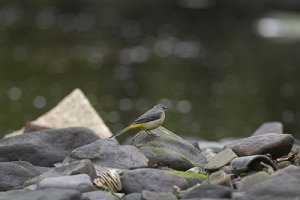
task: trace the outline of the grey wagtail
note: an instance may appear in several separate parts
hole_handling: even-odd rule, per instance
[[[149,110],[138,118],[131,124],[122,130],[118,132],[109,138],[111,138],[116,137],[124,133],[129,130],[137,128],[140,128],[144,130],[149,134],[152,134],[151,130],[152,130],[162,125],[164,121],[165,117],[165,110],[170,108],[160,104],[158,104],[151,109]]]

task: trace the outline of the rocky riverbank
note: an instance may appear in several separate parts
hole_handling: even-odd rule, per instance
[[[103,139],[91,130],[87,128],[79,127],[56,129],[44,129],[7,138],[0,140],[0,200],[18,199],[27,200],[49,199],[54,200],[88,200],[111,199],[142,200],[167,199],[199,199],[203,198],[244,200],[249,199],[294,199],[300,196],[300,162],[298,144],[294,144],[294,138],[289,134],[283,134],[281,123],[267,123],[262,126],[249,137],[225,142],[218,142],[198,141],[188,142],[163,127],[153,130],[154,135],[148,135],[142,131],[133,138],[130,145],[121,145],[114,139]]]
[[[116,139],[105,139],[112,135],[108,128],[79,88],[66,97],[54,108],[42,116],[27,125],[19,131],[13,133],[0,140],[0,200],[116,200],[121,199],[128,200],[225,199],[242,200],[297,199],[300,195],[300,166],[299,141],[289,134],[283,134],[283,125],[278,122],[265,123],[260,127],[249,137],[237,139],[225,139],[216,142],[200,140],[187,141],[168,130],[162,127],[152,130],[153,136],[141,131],[125,144],[120,145]]]

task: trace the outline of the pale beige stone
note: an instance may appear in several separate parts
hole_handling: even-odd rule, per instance
[[[207,170],[211,171],[215,171],[230,163],[234,158],[237,158],[237,156],[231,149],[227,148],[217,154],[211,159],[209,160],[207,164],[204,165],[204,168]]]
[[[98,114],[89,101],[80,89],[75,89],[60,102],[52,109],[40,117],[30,123],[35,125],[47,127],[52,128],[57,128],[76,127],[81,126],[89,128],[92,130],[102,138],[109,138],[112,134],[108,127],[105,124],[102,119]],[[23,129],[20,130],[6,136],[7,137],[18,134],[23,133]]]

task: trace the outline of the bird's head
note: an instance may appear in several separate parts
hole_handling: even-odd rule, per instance
[[[170,109],[170,107],[168,107],[162,104],[157,104],[159,105],[154,106],[154,108],[164,110]]]

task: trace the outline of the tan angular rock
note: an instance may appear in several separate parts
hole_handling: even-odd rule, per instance
[[[228,164],[235,158],[237,158],[237,156],[231,149],[227,148],[220,152],[210,160],[209,161],[208,163],[204,165],[204,168],[209,171],[215,171]]]
[[[29,123],[40,127],[57,128],[76,127],[81,126],[86,127],[92,129],[96,133],[102,138],[109,138],[112,134],[108,127],[105,124],[102,119],[98,114],[81,90],[77,88],[68,95],[52,109],[40,117]],[[24,128],[20,130],[6,136],[7,137],[23,133],[24,132]]]

